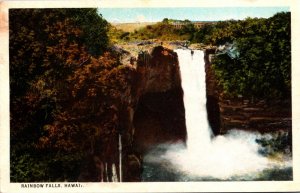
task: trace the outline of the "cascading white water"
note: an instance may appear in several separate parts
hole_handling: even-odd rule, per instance
[[[178,50],[176,51],[179,56],[179,64],[185,64],[180,66],[182,83],[182,87],[184,88],[184,101],[186,121],[186,127],[188,128],[187,137],[187,144],[188,150],[193,151],[199,148],[200,145],[208,146],[210,142],[211,131],[207,120],[206,101],[205,73],[204,64],[200,62],[203,61],[204,56],[202,51],[198,50],[193,51],[185,50]]]
[[[234,130],[223,136],[218,136],[211,139],[211,130],[208,123],[206,108],[206,95],[204,55],[202,51],[194,49],[193,53],[189,50],[176,50],[178,56],[181,74],[182,86],[184,93],[184,100],[187,134],[187,148],[181,144],[171,144],[166,146],[168,150],[164,155],[159,158],[156,156],[151,157],[151,153],[147,158],[148,161],[159,162],[159,159],[171,161],[170,166],[188,175],[195,176],[208,176],[220,179],[229,179],[233,176],[255,175],[265,169],[276,167],[284,167],[291,166],[291,160],[285,160],[275,161],[263,156],[258,153],[260,147],[255,141],[259,135],[258,133],[252,133]]]

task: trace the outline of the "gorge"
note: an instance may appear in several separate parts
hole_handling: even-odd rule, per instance
[[[275,106],[269,106],[265,104],[265,107],[251,112],[259,117],[261,113],[272,115],[276,113],[284,117],[266,119],[260,118],[268,127],[257,124],[248,129],[251,133],[243,131],[243,125],[249,125],[246,120],[239,125],[229,126],[226,118],[228,110],[224,111],[223,100],[216,86],[216,81],[213,75],[208,58],[215,52],[209,49],[202,51],[196,49],[192,55],[190,50],[172,50],[158,45],[149,52],[140,52],[135,64],[133,85],[129,85],[128,97],[130,104],[120,116],[122,117],[120,125],[122,126],[123,166],[123,181],[174,181],[197,180],[249,180],[258,179],[261,174],[254,171],[269,171],[270,168],[290,172],[291,164],[289,154],[287,156],[279,155],[281,161],[271,161],[257,152],[267,151],[256,142],[263,138],[267,128],[277,135],[281,134],[290,139],[289,125],[283,124],[281,128],[277,128],[284,120],[288,122],[290,114],[284,114],[289,109],[280,109]],[[251,102],[242,110],[230,110],[232,118],[248,112],[251,105],[257,106],[257,102]],[[231,103],[235,103],[242,99],[225,99]],[[111,162],[118,166],[118,155]],[[192,171],[192,175],[181,174]],[[167,175],[162,177],[161,169]],[[113,151],[108,154],[117,154],[117,151]],[[118,149],[117,143],[111,145]],[[193,66],[193,68],[184,68],[184,66]],[[166,171],[165,165],[171,166]],[[222,156],[223,162],[217,158]],[[256,174],[251,177],[251,172]],[[196,110],[188,110],[189,107]]]
[[[187,135],[186,143],[177,143],[167,142],[154,147],[144,158],[145,165],[143,175],[143,180],[148,181],[182,181],[205,180],[250,180],[257,179],[264,171],[276,169],[285,170],[291,167],[291,162],[289,156],[281,160],[273,160],[258,153],[262,147],[255,141],[263,136],[258,133],[235,130],[230,131],[225,135],[219,135],[214,137],[207,119],[206,108],[206,96],[205,92],[206,88],[205,83],[204,56],[202,51],[198,50],[194,50],[191,55],[191,50],[176,50],[178,55],[184,95],[185,117],[186,121]]]

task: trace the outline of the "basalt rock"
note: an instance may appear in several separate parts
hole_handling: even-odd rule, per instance
[[[138,100],[135,110],[133,122],[135,130],[134,143],[137,151],[141,153],[145,152],[149,148],[157,144],[180,140],[185,141],[186,136],[185,119],[185,114],[183,100],[183,92],[181,86],[181,80],[179,68],[178,58],[176,53],[169,49],[159,46],[153,49],[151,53],[141,53],[139,56],[137,66],[137,73],[138,77],[137,79],[136,96]]]
[[[137,59],[136,68],[136,75],[131,94],[132,94],[132,104],[130,112],[130,115],[123,115],[128,117],[130,119],[123,121],[127,123],[127,127],[133,131],[131,134],[132,140],[127,154],[128,158],[127,166],[124,170],[128,171],[127,181],[138,181],[141,174],[142,158],[149,148],[162,143],[167,143],[177,141],[185,141],[186,137],[185,114],[183,100],[183,92],[181,86],[181,79],[177,54],[172,50],[159,46],[158,46],[153,48],[151,52],[140,52]]]
[[[215,75],[213,70],[211,67],[211,58],[215,52],[215,48],[209,48],[204,51],[205,70],[206,74],[206,92],[207,104],[206,102],[207,111],[208,121],[214,134],[216,135],[220,134],[220,129],[221,125],[220,118],[219,95],[219,90],[217,84]]]
[[[111,131],[106,141],[102,138],[97,141],[96,146],[90,156],[84,161],[82,171],[79,177],[78,181],[113,181],[113,164],[115,165],[117,176],[120,180],[119,167],[119,143],[118,138],[121,134],[122,148],[122,177],[123,181],[141,181],[142,167],[142,158],[149,148],[162,143],[167,143],[177,141],[185,141],[186,136],[185,119],[185,114],[183,100],[183,94],[177,54],[171,50],[158,45],[150,51],[141,51],[133,62],[129,60],[124,71],[129,80],[126,90],[122,95],[122,102],[117,102],[111,108],[108,116],[115,120],[112,125],[112,129],[106,129]],[[124,56],[120,52],[120,57],[123,63],[132,57],[126,52]]]

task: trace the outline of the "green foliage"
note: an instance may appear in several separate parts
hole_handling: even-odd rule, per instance
[[[212,25],[207,24],[205,25],[199,30],[198,30],[194,33],[193,40],[195,42],[200,42],[204,43],[209,44],[210,33],[211,35],[213,28],[214,30],[214,26]]]
[[[118,29],[114,26],[110,24],[107,26],[109,26],[108,29],[109,29],[108,32],[108,36],[111,44],[113,44],[117,43],[121,41],[125,41],[128,40],[128,34],[129,36],[128,32],[124,32],[123,30]]]
[[[16,182],[24,182],[53,181],[77,181],[76,176],[78,176],[78,170],[82,161],[84,155],[81,151],[74,153],[47,153],[47,154],[42,151],[34,152],[35,151],[28,152],[28,149],[22,148],[25,152],[15,149],[11,153],[11,171],[10,173],[11,177],[11,181]],[[31,146],[31,150],[35,149]]]
[[[139,40],[156,39],[168,40],[169,38],[173,38],[175,34],[175,30],[172,25],[171,25],[167,23],[156,23],[158,24],[150,25],[146,26],[146,27],[136,31],[136,33],[131,34],[131,39]]]
[[[279,133],[275,133],[274,136],[270,137],[271,136],[264,136],[258,139],[256,139],[256,142],[261,145],[262,148],[259,151],[259,153],[264,154],[262,155],[274,156],[279,153],[283,154],[287,154],[292,152],[291,136],[291,132],[277,132]]]
[[[163,21],[152,25],[147,25],[147,26],[135,31],[131,33],[125,32],[123,32],[112,27],[111,30],[110,37],[112,37],[113,41],[113,42],[124,41],[143,40],[156,39],[168,41],[175,40],[189,40],[193,39],[193,35],[195,31],[195,28],[193,24],[189,21],[185,21],[186,25],[181,29],[176,29],[171,23],[175,21],[167,18],[166,17]]]
[[[36,160],[34,160],[30,154],[26,153],[19,156],[13,155],[11,157],[11,180],[14,182],[28,182],[37,180],[38,181],[42,179],[46,179],[47,177],[47,171],[45,171],[45,168],[47,168],[46,164],[44,161],[40,162]]]
[[[286,167],[288,168],[283,168],[267,169],[263,170],[261,174],[259,174],[255,180],[260,181],[271,181],[269,180],[278,181],[292,181],[293,179],[293,168],[291,167]]]
[[[97,56],[103,53],[103,52],[106,48],[109,41],[107,34],[108,30],[108,22],[102,18],[102,16],[98,14],[98,12],[96,8],[92,8],[88,9],[66,9],[62,10],[65,11],[67,16],[72,16],[73,19],[74,17],[75,24],[81,28],[83,32],[84,35],[82,36],[89,53],[94,56]]]
[[[239,53],[239,57],[235,59],[231,59],[225,54],[221,54],[216,56],[213,62],[213,67],[219,80],[219,83],[222,87],[226,95],[233,97],[240,95],[247,97],[264,98],[289,98],[291,91],[291,38],[290,13],[279,13],[268,19],[248,19],[241,21],[228,21],[224,23],[223,28],[203,28],[207,31],[210,30],[210,34],[204,36],[199,33],[197,37],[216,45],[224,44],[226,42],[232,42],[237,48]]]

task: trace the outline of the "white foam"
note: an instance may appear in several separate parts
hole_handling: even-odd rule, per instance
[[[203,51],[195,50],[193,56],[189,50],[176,50],[179,58],[180,67],[181,71],[182,85],[184,93],[184,101],[186,118],[187,136],[187,146],[180,144],[164,145],[169,150],[159,158],[148,156],[147,161],[154,161],[167,160],[172,163],[172,167],[180,171],[190,175],[201,176],[208,176],[223,179],[228,179],[234,176],[254,175],[266,169],[277,167],[281,168],[293,165],[291,159],[283,160],[278,160],[270,159],[258,153],[260,147],[255,140],[262,136],[257,133],[253,133],[242,131],[236,131],[234,130],[223,136],[217,136],[211,140],[211,130],[207,121],[206,106],[206,92],[204,62],[204,56]]]

